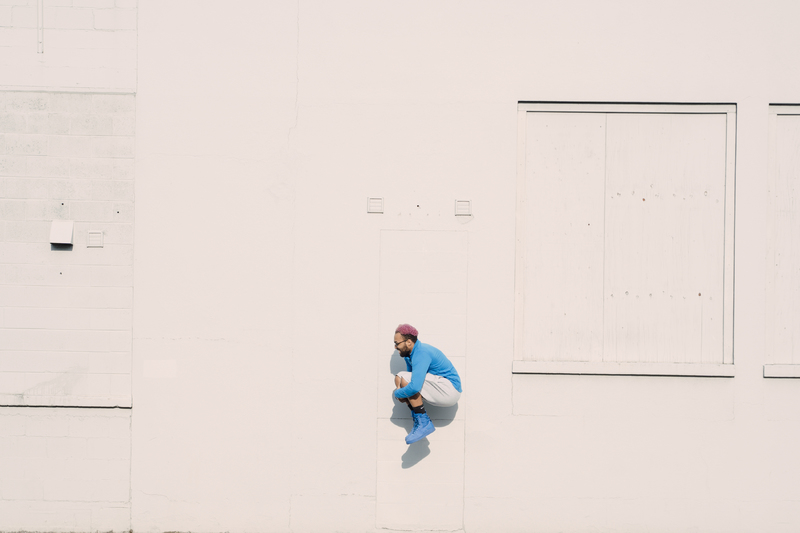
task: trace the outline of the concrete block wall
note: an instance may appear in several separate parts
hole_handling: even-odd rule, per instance
[[[82,87],[135,89],[136,80],[137,0],[44,0],[40,17],[37,0],[4,0],[0,7],[0,69],[4,74],[0,81],[0,85],[49,88],[69,88]],[[39,45],[39,35],[43,41]]]
[[[792,68],[797,7],[778,1],[721,6],[682,1],[637,7],[621,2],[387,3],[291,1],[247,2],[239,9],[188,0],[159,0],[137,3],[45,1],[76,53],[48,56],[57,29],[44,27],[44,59],[27,49],[36,34],[30,18],[29,2],[0,2],[0,42],[3,83],[28,95],[0,112],[1,268],[2,299],[27,303],[1,312],[3,324],[36,325],[37,335],[3,338],[17,347],[0,357],[11,385],[55,367],[62,354],[30,356],[27,346],[71,346],[99,376],[133,366],[133,410],[3,407],[0,475],[0,530],[75,531],[384,531],[388,529],[488,531],[796,531],[799,464],[792,447],[800,434],[797,380],[762,379],[766,121],[767,104],[797,99],[798,70]],[[517,101],[737,102],[736,378],[724,380],[582,376],[512,376]],[[400,320],[416,323],[425,338],[453,357],[466,385],[457,413],[432,413],[438,425],[427,446],[406,447],[407,414],[391,401],[391,331]],[[105,226],[118,247],[80,261],[91,250],[54,251],[38,240],[50,217],[77,215]],[[135,325],[131,360],[113,351],[129,323],[126,261],[133,257],[131,203],[112,187],[132,177],[136,157]],[[443,258],[441,271],[413,271],[415,255],[443,252],[447,242],[421,250],[414,239],[388,241],[390,233],[454,233],[456,263]],[[73,123],[49,108],[66,87],[91,95]],[[127,139],[134,122],[116,122],[134,97],[109,98],[100,112],[101,92],[136,91],[135,155]],[[453,200],[472,199],[474,217],[454,217]],[[381,216],[364,212],[368,195],[386,199]],[[77,390],[70,382],[39,383],[41,391]],[[73,285],[60,285],[52,266],[68,267]],[[20,269],[18,251],[43,246],[39,252]],[[122,41],[137,44],[138,66],[123,52]],[[38,83],[52,91],[44,102],[29,89]],[[51,192],[61,182],[70,211]],[[130,441],[129,477],[124,477],[125,438]],[[93,182],[89,192],[72,189],[76,183]],[[125,13],[137,9],[136,30]]]
[[[128,529],[130,521],[130,410],[108,409],[0,408],[0,514],[3,530],[87,531]]]
[[[0,92],[0,228],[0,271],[0,403],[7,405],[130,406],[130,369],[132,302],[134,95],[15,91]],[[53,220],[74,220],[74,245],[69,249],[56,249],[49,244],[50,227]],[[103,231],[103,247],[88,247],[88,231]]]

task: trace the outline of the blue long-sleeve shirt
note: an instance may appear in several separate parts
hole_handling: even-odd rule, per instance
[[[407,386],[394,390],[395,398],[408,398],[420,392],[427,373],[429,373],[447,378],[458,392],[462,392],[461,381],[456,369],[443,353],[433,346],[417,341],[410,355],[405,360],[407,368],[412,374],[411,380]]]

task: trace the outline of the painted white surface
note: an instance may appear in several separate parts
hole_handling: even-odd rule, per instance
[[[379,357],[377,406],[378,416],[377,441],[376,528],[404,530],[416,528],[419,523],[430,524],[431,529],[458,530],[463,528],[464,500],[464,438],[466,403],[465,396],[452,408],[426,407],[436,429],[429,437],[409,446],[404,442],[413,425],[408,407],[393,398],[393,375],[406,369],[405,362],[387,342]],[[419,340],[437,347],[451,360],[460,376],[465,376],[465,352],[468,338],[467,327],[468,234],[464,231],[382,231],[380,243],[380,330],[393,333],[400,323],[412,323],[421,331]],[[384,392],[389,382],[389,403]]]
[[[36,342],[52,342],[56,331],[85,330],[92,320],[111,331],[131,327],[132,355],[104,361],[132,373],[132,410],[2,408],[3,453],[32,454],[29,459],[1,460],[0,530],[77,531],[378,531],[379,522],[419,531],[458,525],[465,531],[795,531],[800,523],[798,379],[763,379],[770,341],[764,283],[776,278],[766,262],[768,226],[769,102],[796,103],[800,74],[792,66],[799,45],[798,6],[783,1],[735,3],[531,2],[248,2],[240,5],[166,0],[73,2],[52,14],[63,29],[44,27],[44,65],[36,56],[35,2],[0,5],[0,85],[30,92],[31,87],[135,92],[134,144],[104,144],[96,149],[123,151],[108,167],[82,166],[82,171],[133,177],[135,155],[135,211],[120,212],[134,228],[104,222],[102,228],[76,226],[76,238],[90,229],[104,229],[107,244],[101,249],[74,248],[70,276],[99,276],[115,290],[81,292],[47,282],[47,218],[25,218],[50,208],[44,197],[22,207],[10,201],[35,154],[25,154],[26,167],[11,150],[43,150],[42,140],[7,130],[11,114],[44,112],[27,103],[0,116],[0,236],[0,328],[41,324]],[[736,312],[733,378],[513,374],[517,104],[528,100],[551,101],[736,103]],[[391,375],[386,371],[391,327],[383,327],[381,232],[456,232],[467,241],[466,279],[453,275],[429,280],[435,288],[467,285],[465,301],[425,294],[428,306],[466,309],[462,338],[452,322],[424,322],[421,331],[449,331],[436,342],[463,355],[464,409],[429,439],[431,454],[409,469],[401,469],[405,429],[391,421]],[[128,449],[105,433],[69,436],[73,417],[94,421],[110,415],[129,417],[129,477],[69,439],[94,439],[104,455]],[[426,492],[425,508],[416,515],[394,483],[419,485],[416,468],[440,472],[463,491]],[[64,372],[63,358],[2,357],[12,371]],[[55,142],[53,158],[87,158],[95,148]],[[133,304],[105,314],[106,303],[132,302],[115,279],[133,286]],[[367,214],[363,203],[367,197],[384,197],[384,214]],[[472,199],[473,217],[454,216],[456,199]],[[76,210],[101,215],[93,200],[74,198]],[[422,309],[404,302],[402,292],[390,312]],[[65,439],[52,455],[39,439]],[[65,39],[64,51],[47,56],[56,37]],[[69,499],[47,499],[48,484]],[[102,495],[88,492],[96,480],[104,480]],[[89,361],[96,347],[73,352]],[[22,303],[13,315],[5,308],[12,299]],[[17,354],[31,339],[15,338]],[[97,201],[113,201],[105,189]]]
[[[3,193],[0,202],[4,230],[0,250],[0,305],[3,311],[0,326],[0,405],[84,406],[131,406],[130,370],[133,269],[133,157],[135,104],[133,95],[78,92],[0,91],[0,179]],[[88,248],[88,230],[106,231],[107,236],[104,248]],[[52,248],[53,242],[71,244],[70,248]],[[60,234],[54,230],[60,225],[65,228]]]

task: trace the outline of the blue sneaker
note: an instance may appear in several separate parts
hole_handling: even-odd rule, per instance
[[[412,413],[414,421],[414,426],[411,432],[406,436],[405,440],[408,445],[418,441],[434,432],[435,429],[427,413],[420,414]]]

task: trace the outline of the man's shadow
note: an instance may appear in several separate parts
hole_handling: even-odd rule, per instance
[[[419,441],[410,445],[402,457],[402,468],[412,468],[431,453],[428,439],[424,438]],[[458,410],[458,402],[452,407],[440,407],[425,405],[425,408],[435,427],[446,427],[453,421]],[[413,426],[411,411],[406,404],[394,399],[393,411],[390,418],[392,423],[405,429],[409,434]],[[405,362],[396,349],[390,358],[390,372],[393,377],[399,372],[407,370]]]

